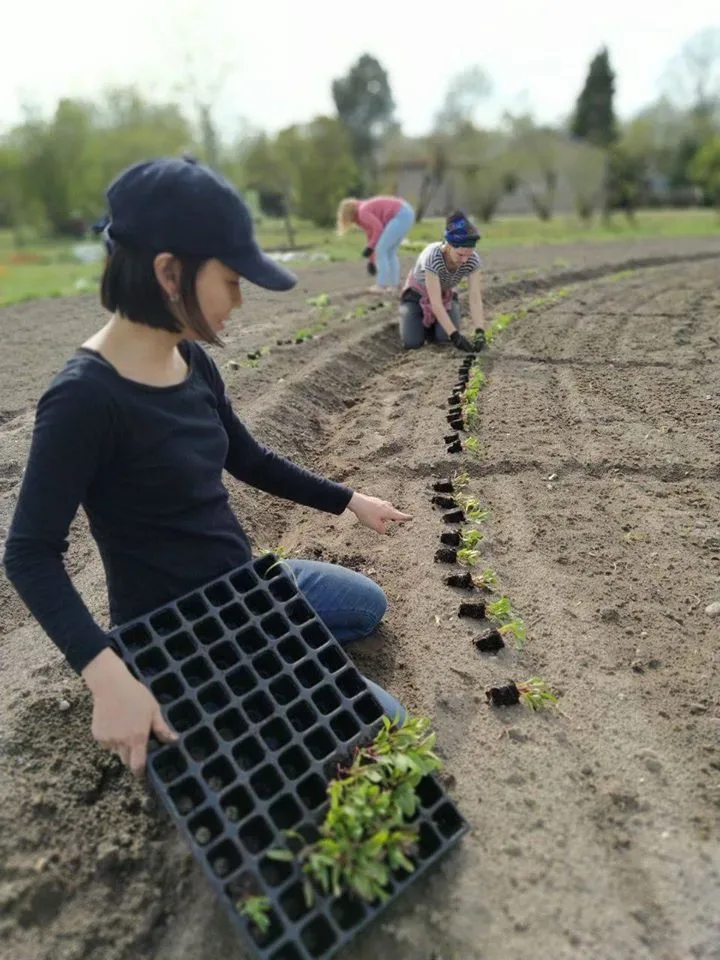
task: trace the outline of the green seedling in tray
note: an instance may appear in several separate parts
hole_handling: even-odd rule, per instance
[[[251,896],[244,900],[237,903],[236,906],[240,915],[246,917],[257,929],[262,934],[267,933],[271,923],[269,914],[271,907],[269,898],[264,896]]]

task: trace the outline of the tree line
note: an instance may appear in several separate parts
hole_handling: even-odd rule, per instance
[[[706,30],[692,38],[679,52],[668,72],[668,92],[624,124],[615,111],[615,77],[608,49],[602,48],[589,64],[586,80],[566,121],[553,126],[538,124],[531,114],[506,113],[495,129],[482,128],[475,120],[478,108],[491,92],[492,82],[480,65],[467,67],[452,80],[426,137],[406,138],[398,122],[388,73],[378,60],[367,53],[331,84],[335,113],[291,126],[273,135],[256,131],[227,144],[219,137],[211,103],[201,103],[194,118],[178,102],[155,103],[135,89],[111,90],[96,102],[63,98],[50,118],[28,110],[22,122],[0,136],[0,228],[12,228],[21,243],[24,230],[58,236],[83,234],[89,222],[102,212],[104,187],[120,169],[141,158],[189,152],[218,168],[252,196],[260,214],[285,219],[290,244],[294,243],[294,219],[298,217],[328,228],[342,196],[397,190],[404,170],[416,170],[417,196],[409,196],[421,218],[442,187],[445,204],[452,206],[458,199],[483,221],[491,220],[505,195],[521,189],[539,218],[551,219],[559,184],[564,182],[580,218],[608,217],[617,209],[632,218],[636,209],[650,205],[720,205],[720,30]]]

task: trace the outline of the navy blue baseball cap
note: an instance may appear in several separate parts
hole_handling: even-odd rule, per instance
[[[235,187],[216,172],[190,158],[160,158],[131,165],[111,183],[106,192],[110,213],[105,231],[109,240],[135,248],[201,259],[217,259],[252,283],[264,288],[277,291],[290,290],[297,282],[297,277],[263,253],[256,241],[250,211]]]

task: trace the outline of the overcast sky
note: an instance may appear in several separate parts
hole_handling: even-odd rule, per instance
[[[224,135],[233,136],[243,122],[272,130],[333,110],[329,84],[365,51],[377,56],[388,70],[397,105],[397,114],[407,134],[425,133],[450,77],[469,64],[479,63],[491,74],[495,94],[478,115],[480,122],[493,120],[505,108],[531,108],[539,120],[553,121],[567,115],[583,81],[591,56],[606,43],[617,75],[617,109],[626,117],[656,98],[665,65],[686,39],[702,28],[720,25],[720,0],[688,0],[663,6],[658,0],[611,0],[584,4],[574,0],[502,0],[493,4],[476,0],[426,0],[429,16],[420,15],[424,0],[343,0],[272,0],[266,3],[237,0],[120,0],[109,4],[96,0],[22,0],[13,4],[0,23],[0,131],[19,119],[23,98],[49,111],[61,96],[96,96],[105,85],[135,83],[149,96],[169,93],[182,81],[211,87],[223,62],[232,65],[217,111]],[[192,47],[196,65],[183,70],[181,51]]]

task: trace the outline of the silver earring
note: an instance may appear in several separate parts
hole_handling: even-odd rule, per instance
[[[175,303],[179,302],[180,299],[178,294],[172,294],[170,297],[170,301],[171,303]]]

